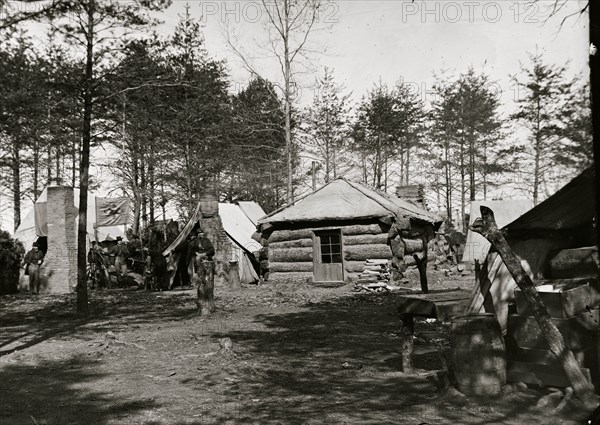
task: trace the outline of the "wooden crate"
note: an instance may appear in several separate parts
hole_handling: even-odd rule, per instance
[[[575,316],[585,312],[592,306],[590,287],[588,283],[577,286],[560,289],[559,292],[549,292],[537,291],[551,317],[556,318],[567,318]],[[526,301],[521,290],[515,289],[515,298],[518,314],[524,316],[529,316],[533,315],[533,311]]]
[[[522,382],[529,384],[544,386],[561,387],[567,387],[571,385],[562,367],[543,364],[530,363],[515,361],[507,361],[507,382]],[[591,380],[590,370],[586,368],[581,369],[588,380]]]
[[[590,312],[582,313],[576,316],[565,319],[553,318],[552,320],[562,334],[568,348],[573,349],[581,349],[586,348],[595,344],[597,338],[600,319],[600,314],[599,309],[595,309]],[[513,340],[518,348],[548,349],[549,347],[534,317],[518,315],[509,315],[507,331],[507,339]]]

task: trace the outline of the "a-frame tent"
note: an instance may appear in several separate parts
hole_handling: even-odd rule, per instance
[[[252,283],[258,281],[258,275],[253,265],[254,257],[253,253],[261,249],[261,245],[251,238],[256,229],[255,224],[239,205],[227,203],[218,203],[218,213],[228,247],[218,246],[223,240],[211,241],[217,250],[217,258],[220,250],[226,248],[229,255],[227,260],[238,264],[240,283]],[[203,216],[199,203],[194,212],[176,239],[161,253],[166,257],[173,256],[178,258],[184,251],[190,233],[198,226],[203,227]],[[245,202],[248,210],[253,211],[255,215],[265,216],[264,212],[258,204],[251,202]],[[169,262],[177,267],[178,260]]]

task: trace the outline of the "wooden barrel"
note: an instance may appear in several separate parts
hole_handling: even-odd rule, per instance
[[[216,193],[213,191],[206,191],[201,195],[199,200],[200,208],[201,213],[204,218],[210,218],[218,215],[218,201]]]
[[[489,396],[500,394],[502,387],[506,382],[506,358],[505,345],[500,326],[494,314],[470,314],[452,318],[450,338],[451,346],[451,353],[458,389],[465,394]]]

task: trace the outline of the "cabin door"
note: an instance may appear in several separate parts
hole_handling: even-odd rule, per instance
[[[342,256],[342,244],[341,231],[338,229],[315,232],[314,245],[314,255],[313,259],[314,267],[314,282],[339,282],[344,281],[343,263]]]

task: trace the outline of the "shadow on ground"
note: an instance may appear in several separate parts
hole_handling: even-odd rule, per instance
[[[0,297],[0,356],[5,355],[34,346],[51,338],[66,336],[76,338],[90,333],[90,329],[98,333],[118,330],[125,326],[135,326],[151,323],[159,323],[166,320],[180,320],[195,316],[196,308],[192,300],[190,291],[173,292],[168,295],[158,292],[150,293],[141,291],[123,290],[106,290],[91,293],[90,317],[83,319],[76,312],[76,294],[57,296],[43,296],[17,295]]]
[[[85,424],[104,425],[116,419],[122,418],[158,407],[152,400],[128,400],[118,399],[108,391],[100,391],[95,388],[105,376],[94,371],[94,361],[76,358],[61,361],[44,361],[34,364],[5,364],[2,369],[2,383],[0,387],[0,397],[3,406],[0,410],[0,423],[13,425],[30,424]]]
[[[540,393],[536,391],[509,394],[491,399],[471,399],[454,394],[441,394],[432,375],[434,370],[442,368],[436,351],[422,346],[416,346],[415,365],[420,370],[412,376],[401,372],[399,331],[393,294],[381,296],[358,295],[308,304],[300,311],[283,314],[262,314],[255,316],[255,321],[246,328],[212,335],[216,338],[230,337],[238,349],[234,379],[227,392],[228,398],[242,400],[236,408],[236,423],[256,423],[411,424],[502,424],[573,423],[557,422],[557,417],[550,417],[548,422],[543,421],[544,415],[533,410]],[[218,384],[223,375],[215,372],[213,376],[205,376],[203,385]],[[421,323],[416,332],[428,332],[427,323]]]

